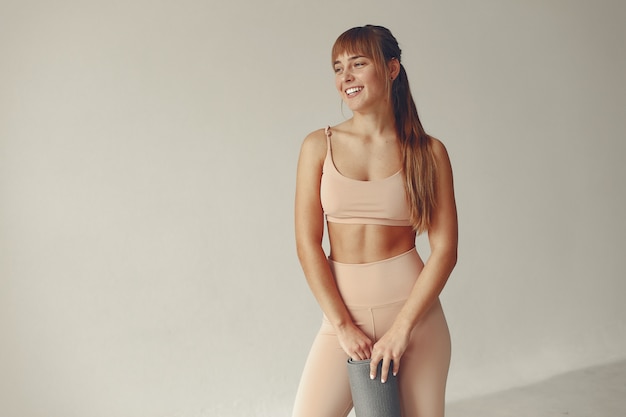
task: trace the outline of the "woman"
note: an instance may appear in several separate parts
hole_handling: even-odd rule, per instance
[[[357,360],[371,359],[371,378],[386,382],[390,363],[399,385],[403,417],[438,417],[444,415],[445,387],[450,359],[450,339],[447,325],[438,297],[456,263],[457,249],[457,219],[451,167],[446,150],[441,142],[426,134],[419,120],[397,42],[389,30],[383,27],[369,25],[348,30],[333,45],[332,56],[336,87],[342,99],[353,113],[353,117],[336,126],[311,133],[303,141],[297,169],[295,216],[297,253],[309,285],[324,314],[322,325],[309,353],[295,401],[293,417],[345,417],[352,407],[346,364],[348,357]],[[415,249],[416,234],[428,232],[431,253],[425,265]],[[321,246],[324,226],[326,218],[331,253],[327,258]],[[382,361],[382,375],[376,375],[377,364]]]

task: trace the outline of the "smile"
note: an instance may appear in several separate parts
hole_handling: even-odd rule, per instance
[[[345,93],[349,96],[353,95],[363,90],[363,87],[353,87],[345,90]]]

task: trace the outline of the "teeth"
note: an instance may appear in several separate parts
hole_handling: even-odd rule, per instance
[[[360,87],[353,87],[348,89],[347,88],[346,93],[347,95],[351,95],[356,93],[362,90],[364,88]]]

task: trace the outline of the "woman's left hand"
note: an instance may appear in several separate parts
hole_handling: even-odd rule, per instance
[[[373,346],[370,365],[370,378],[375,379],[377,375],[377,368],[380,361],[382,361],[381,382],[383,383],[387,381],[390,364],[393,360],[393,376],[397,375],[400,365],[400,360],[406,349],[410,340],[411,332],[401,329],[397,326],[392,326]]]

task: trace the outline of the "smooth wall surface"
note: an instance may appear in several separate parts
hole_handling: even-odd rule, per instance
[[[388,26],[399,40],[425,129],[448,145],[455,172],[461,234],[459,263],[442,297],[453,336],[453,358],[447,398],[452,401],[535,381],[566,371],[625,357],[626,341],[623,264],[626,105],[625,5],[619,1],[387,1],[248,2],[180,1],[2,1],[0,9],[0,414],[20,417],[71,416],[141,417],[288,416],[301,369],[321,315],[306,285],[295,256],[292,216],[295,168],[301,139],[310,131],[350,116],[334,90],[329,51],[336,36],[349,27],[370,23]],[[426,252],[426,240],[417,243]]]

